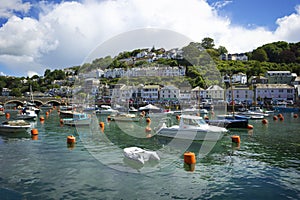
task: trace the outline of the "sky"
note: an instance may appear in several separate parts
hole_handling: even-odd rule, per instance
[[[173,32],[190,39],[191,41],[200,42],[205,37],[212,37],[216,46],[225,46],[230,53],[239,53],[251,51],[264,44],[277,41],[300,42],[300,0],[161,0],[77,0],[72,1],[68,0],[1,0],[0,7],[0,75],[21,76],[43,75],[46,69],[60,69],[83,64],[95,49],[100,48],[105,52],[108,41],[112,41],[112,38],[117,38],[118,43],[122,43],[126,51],[142,47],[134,37],[124,38],[119,35],[131,33],[137,34],[136,30],[154,29],[167,30],[162,33]],[[169,48],[164,42],[171,36],[167,34],[155,34],[156,38],[151,38],[155,43],[156,48]],[[146,44],[151,48],[151,42]],[[130,44],[127,49],[124,44]],[[140,34],[145,34],[144,30]]]

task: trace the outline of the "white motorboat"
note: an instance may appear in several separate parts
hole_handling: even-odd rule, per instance
[[[127,113],[119,113],[115,115],[110,116],[112,117],[110,118],[114,121],[129,122],[137,122],[139,121],[139,117],[136,116],[138,115]]]
[[[64,118],[63,120],[63,124],[71,126],[87,126],[91,124],[91,118],[85,113],[73,113],[73,117],[71,118]]]
[[[158,129],[156,132],[157,136],[162,136],[172,138],[184,139],[193,140],[202,140],[216,141],[222,138],[222,137],[224,133],[228,132],[228,130],[227,129],[222,127],[214,126],[207,124],[203,118],[198,116],[186,115],[181,115],[179,125],[175,125],[168,127],[166,125],[163,121],[163,123]]]
[[[37,117],[37,115],[35,111],[33,110],[23,109],[21,113],[19,114],[17,114],[17,119],[22,120],[35,120]]]
[[[148,161],[152,160],[155,161],[159,161],[160,159],[157,153],[154,151],[145,150],[141,148],[137,147],[128,147],[123,149],[123,153],[126,158],[133,160],[139,163],[143,164]]]
[[[27,122],[23,120],[12,120],[8,121],[5,121],[0,124],[0,132],[7,133],[18,133],[25,132],[29,130],[31,126],[30,123]]]
[[[107,105],[101,105],[99,109],[97,111],[96,109],[96,114],[101,114],[106,115],[117,114],[118,112],[118,110],[112,109],[111,106]]]

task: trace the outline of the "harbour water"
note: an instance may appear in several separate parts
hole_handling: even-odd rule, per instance
[[[272,117],[267,118],[269,122],[266,126],[259,120],[250,121],[254,128],[253,130],[232,130],[216,143],[176,141],[169,141],[155,137],[147,138],[144,130],[147,124],[130,125],[107,121],[105,116],[95,118],[96,122],[94,127],[77,128],[60,125],[57,111],[52,111],[43,124],[38,120],[31,125],[39,130],[38,138],[32,138],[29,133],[15,136],[0,134],[0,199],[300,199],[300,118],[294,118],[292,113],[285,113],[283,121],[273,121]],[[161,158],[160,162],[147,163],[144,167],[123,159],[122,149],[129,146],[135,146],[158,151]],[[197,164],[190,169],[183,164],[183,151],[191,151],[196,153]],[[68,135],[76,136],[76,142],[74,146],[67,145],[66,140]],[[238,145],[231,142],[231,135],[239,135],[242,142]],[[102,133],[98,125],[99,121],[105,121],[105,127]]]

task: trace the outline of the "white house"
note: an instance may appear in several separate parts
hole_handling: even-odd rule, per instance
[[[294,87],[287,84],[257,84],[255,90],[256,94],[256,98],[261,99],[268,98],[274,100],[295,100],[295,91]]]
[[[206,90],[206,97],[207,99],[220,100],[224,100],[224,89],[217,85],[213,85],[209,87]]]
[[[229,103],[232,99],[242,101],[252,102],[254,97],[254,91],[248,87],[246,86],[233,86],[232,89],[230,88],[226,90],[226,99]]]
[[[160,94],[159,92],[160,100],[168,99],[169,100],[174,99],[174,100],[179,98],[180,91],[179,88],[176,87],[172,85],[167,85],[169,86],[166,86],[160,89]]]
[[[159,96],[159,94],[160,86],[158,85],[145,85],[142,90],[141,92],[141,96],[143,99],[150,100],[158,100]]]
[[[206,90],[198,86],[194,88],[191,90],[191,99],[195,99],[199,100],[197,99],[202,99],[206,98]]]

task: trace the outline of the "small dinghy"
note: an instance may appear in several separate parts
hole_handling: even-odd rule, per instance
[[[137,147],[128,147],[123,149],[124,156],[129,159],[136,161],[142,164],[143,164],[147,161],[152,160],[156,161],[160,160],[160,159],[157,153],[153,151],[144,150],[144,149]]]

